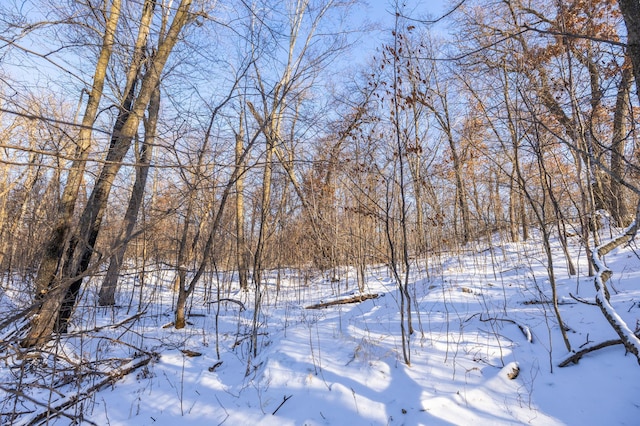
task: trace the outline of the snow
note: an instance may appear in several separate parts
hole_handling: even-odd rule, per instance
[[[577,363],[561,369],[558,364],[568,356],[551,304],[540,303],[551,298],[542,244],[534,239],[527,242],[470,245],[463,254],[451,253],[435,259],[412,261],[411,286],[414,334],[410,338],[411,366],[403,364],[398,290],[385,265],[369,267],[365,294],[380,293],[379,298],[321,309],[305,309],[309,305],[357,295],[354,270],[337,270],[338,283],[319,275],[306,282],[296,270],[281,271],[280,291],[276,286],[276,273],[269,274],[259,318],[257,357],[251,351],[252,292],[241,292],[229,274],[207,275],[190,302],[189,327],[179,330],[165,326],[173,320],[172,272],[152,269],[144,287],[131,280],[118,292],[122,308],[95,308],[98,280],[85,291],[73,327],[91,332],[63,336],[44,353],[26,359],[4,353],[0,371],[0,424],[11,424],[10,412],[20,412],[13,424],[29,424],[44,407],[8,392],[22,382],[21,390],[33,400],[53,406],[90,388],[111,371],[131,365],[154,352],[159,356],[82,401],[82,418],[99,425],[422,425],[483,425],[506,424],[558,425],[636,425],[640,416],[640,366],[621,344],[587,354]],[[571,241],[572,254],[579,267],[579,278],[568,276],[559,244],[553,244],[560,306],[573,351],[618,337],[597,306],[577,302],[568,293],[593,303],[596,293],[593,277],[588,277],[585,255],[577,239]],[[608,284],[615,313],[632,328],[640,318],[640,261],[633,244],[608,253],[605,264],[614,272]],[[138,301],[140,290],[143,315],[114,328],[108,326],[130,318],[137,312],[126,308],[130,300]],[[0,306],[7,306],[18,296],[6,290]],[[34,367],[51,366],[55,359],[58,369],[48,375]],[[70,424],[70,417],[55,417],[49,424]],[[88,369],[104,373],[82,377],[77,373]],[[222,298],[234,299],[214,304],[219,284]],[[79,419],[80,408],[70,409],[65,413]],[[201,354],[188,357],[187,350]]]

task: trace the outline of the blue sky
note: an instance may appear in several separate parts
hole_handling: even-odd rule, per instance
[[[417,18],[434,18],[439,16],[447,10],[447,5],[451,4],[450,0],[428,0],[424,1],[416,0],[407,0],[402,3],[406,6],[406,11]],[[365,9],[369,19],[373,21],[379,21],[383,23],[392,24],[395,0],[369,0]]]
[[[364,13],[361,17],[364,21],[372,24],[380,29],[366,34],[355,51],[357,57],[362,53],[362,58],[365,62],[374,54],[375,50],[382,44],[389,41],[391,37],[391,31],[394,26],[394,18],[393,13],[395,2],[394,0],[369,0],[358,8]],[[439,17],[448,11],[452,4],[456,4],[455,0],[406,0],[404,2],[406,13],[417,19],[434,19]]]

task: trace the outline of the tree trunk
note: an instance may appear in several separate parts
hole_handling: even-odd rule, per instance
[[[157,85],[150,98],[147,119],[144,123],[145,129],[144,141],[140,153],[136,152],[136,177],[124,220],[123,228],[113,247],[114,252],[111,256],[109,266],[105,278],[100,289],[98,302],[100,306],[108,306],[115,305],[115,295],[118,278],[128,243],[136,223],[139,210],[143,199],[158,119],[160,99],[160,89]],[[128,71],[125,87],[123,92],[124,98],[125,110],[130,109],[133,96],[133,90],[138,79],[144,55],[144,50],[149,36],[150,24],[155,6],[155,0],[145,0],[142,13],[140,27],[134,48],[131,65]]]
[[[631,58],[633,74],[636,84],[636,94],[640,102],[640,3],[636,0],[617,0],[626,25],[627,33],[627,55]]]
[[[446,91],[437,87],[433,93],[433,97],[437,97],[441,105],[438,109],[431,99],[431,96],[418,100],[432,111],[441,129],[445,133],[449,146],[453,163],[456,191],[456,203],[460,213],[462,229],[461,233],[462,243],[465,244],[469,242],[471,238],[470,211],[468,205],[466,193],[462,175],[462,162],[454,138],[449,111],[447,95]],[[456,223],[456,233],[459,234],[458,229]]]
[[[186,304],[188,297],[191,293],[187,291],[186,274],[186,268],[182,267],[179,267],[178,274],[176,278],[178,290],[178,298],[176,303],[175,316],[174,327],[177,329],[183,329],[186,325]]]
[[[519,237],[517,219],[516,211],[517,205],[516,203],[517,197],[515,173],[513,171],[510,176],[509,187],[509,207],[508,211],[509,217],[509,229],[510,239],[513,243],[519,241]]]
[[[161,39],[154,56],[150,61],[148,69],[143,78],[140,91],[133,102],[131,111],[122,108],[115,124],[110,146],[105,162],[80,220],[80,230],[69,246],[67,263],[63,262],[64,249],[56,247],[45,258],[46,264],[47,283],[38,282],[38,291],[47,294],[38,313],[33,320],[29,332],[22,345],[29,346],[44,343],[55,329],[59,332],[66,332],[68,322],[75,304],[84,276],[88,269],[90,260],[97,240],[112,184],[139,126],[140,119],[146,110],[153,92],[160,83],[161,74],[168,58],[190,16],[191,0],[182,0],[175,13],[173,21],[165,37]],[[55,229],[55,238],[64,246],[66,227]],[[55,280],[55,274],[59,260],[63,265],[64,280]],[[105,70],[108,62],[107,56],[104,66]],[[48,294],[46,289],[55,290]]]
[[[448,138],[453,161],[456,189],[456,198],[460,211],[462,223],[462,241],[464,245],[469,242],[471,237],[470,224],[470,214],[462,178],[462,167],[455,143],[451,135]]]
[[[244,165],[240,162],[243,157],[244,147],[244,124],[241,116],[238,134],[236,134],[235,156],[236,166],[238,169],[238,175],[235,186],[236,188],[236,260],[238,271],[239,284],[242,290],[248,290],[248,253],[246,244],[245,233],[244,208]]]
[[[65,186],[58,209],[56,222],[51,234],[46,242],[42,260],[35,280],[36,290],[35,298],[38,315],[33,318],[30,331],[21,344],[26,347],[42,344],[48,340],[55,323],[60,304],[56,300],[60,298],[61,287],[65,284],[55,276],[61,271],[60,267],[64,264],[64,254],[71,227],[71,223],[91,144],[91,130],[96,118],[103,91],[108,64],[112,53],[116,29],[120,16],[121,0],[113,0],[106,23],[101,49],[94,73],[92,88],[89,94],[78,137],[78,142],[75,158],[68,173]]]
[[[633,76],[631,66],[627,57],[623,68],[621,81],[617,91],[616,104],[614,113],[610,163],[611,175],[609,179],[609,190],[607,194],[609,210],[617,226],[627,226],[629,219],[628,207],[624,195],[624,187],[621,183],[624,178],[624,154],[626,143],[628,139],[626,122],[629,114],[629,107],[630,89],[633,82]]]
[[[119,274],[129,241],[133,233],[144,195],[156,132],[160,102],[160,89],[158,85],[150,100],[148,111],[148,117],[144,124],[145,128],[144,140],[137,156],[136,177],[127,209],[124,218],[123,229],[120,236],[116,241],[105,278],[100,289],[98,302],[100,306],[110,306],[115,305],[115,295]]]

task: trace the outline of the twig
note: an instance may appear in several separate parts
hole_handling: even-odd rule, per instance
[[[0,389],[8,394],[12,394],[16,397],[23,398],[28,401],[32,402],[33,404],[47,408],[48,411],[56,411],[53,416],[58,415],[63,416],[68,418],[73,421],[77,419],[75,417],[69,414],[62,412],[57,412],[55,408],[47,407],[46,403],[41,402],[19,390],[14,389],[6,388],[0,384]],[[1,413],[5,415],[9,413]],[[34,422],[29,423],[34,425]]]
[[[242,342],[252,337],[252,335],[250,334],[248,334],[241,337],[240,336],[236,336],[236,340],[232,346],[232,349],[234,349],[241,344],[242,344]],[[269,334],[265,332],[261,332],[263,333],[257,333],[258,336],[266,336]]]
[[[222,302],[232,302],[238,304],[240,307],[240,311],[244,311],[247,309],[246,308],[242,302],[238,300],[229,298],[222,298],[222,299],[210,301],[207,303],[211,304],[216,303],[220,304]]]
[[[279,405],[272,413],[272,415],[275,415],[277,412],[293,395],[287,396],[285,395],[282,402]]]
[[[499,321],[508,322],[517,326],[523,334],[529,343],[533,343],[533,337],[531,332],[528,326],[524,325],[522,325],[513,320],[509,319],[495,318],[491,318],[483,319],[481,314],[480,317],[480,321],[482,322],[495,321]]]
[[[88,398],[94,393],[106,386],[112,384],[123,377],[140,368],[148,364],[158,356],[154,354],[126,367],[121,367],[116,369],[109,373],[105,379],[72,396],[55,406],[48,406],[46,410],[40,413],[24,423],[30,425],[36,425],[45,420],[49,420],[54,417],[61,416],[70,417],[63,411],[73,406],[83,400]]]
[[[594,306],[598,306],[597,303],[586,300],[575,296],[571,293],[569,293],[569,296],[575,300],[581,303]]]

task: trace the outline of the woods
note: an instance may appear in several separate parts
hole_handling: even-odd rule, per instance
[[[262,307],[278,302],[282,277],[299,273],[301,290],[313,275],[339,287],[347,270],[355,273],[354,302],[369,299],[366,270],[373,265],[386,265],[396,287],[403,363],[411,365],[412,343],[425,335],[411,274],[424,268],[427,275],[441,269],[443,256],[470,253],[488,244],[526,242],[539,235],[551,298],[550,310],[568,353],[575,352],[559,305],[556,240],[570,276],[579,276],[582,261],[595,283],[596,302],[626,348],[640,360],[637,331],[618,316],[608,298],[601,230],[606,222],[622,233],[621,246],[634,238],[640,217],[637,115],[640,99],[640,9],[637,1],[581,0],[568,1],[468,0],[448,7],[440,20],[400,2],[387,4],[383,30],[359,18],[365,6],[358,1],[316,0],[234,2],[126,0],[44,2],[35,0],[0,4],[0,297],[7,297],[0,325],[6,338],[0,350],[39,351],[66,334],[81,331],[87,305],[109,312],[144,312],[152,302],[144,296],[157,276],[167,273],[172,284],[172,328],[189,328],[188,314],[196,296],[202,302],[221,305],[234,287],[254,304],[248,334],[247,376],[264,343],[262,331],[268,322]],[[581,249],[577,256],[570,249],[570,238],[578,238]],[[126,283],[135,287],[126,295],[118,290]]]

